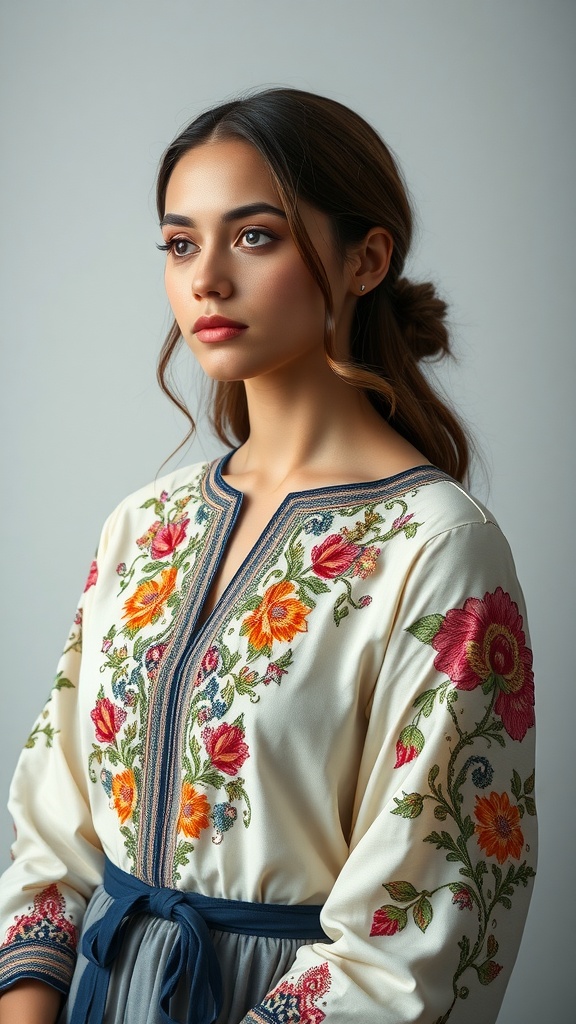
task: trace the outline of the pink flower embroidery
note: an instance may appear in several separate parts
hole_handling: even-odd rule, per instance
[[[187,527],[189,523],[189,519],[182,520],[184,521],[171,523],[158,529],[152,541],[150,551],[151,557],[155,560],[159,560],[171,556],[177,546],[185,540]]]
[[[346,572],[363,550],[357,545],[345,540],[339,533],[328,536],[320,545],[313,547],[311,552],[312,568],[316,575],[325,579],[332,579]]]
[[[532,653],[526,645],[522,619],[517,606],[500,587],[493,593],[486,593],[483,599],[469,598],[462,609],[449,610],[431,644],[438,653],[434,662],[436,668],[447,675],[458,689],[471,690],[480,685],[497,685],[499,692],[494,707],[511,739],[522,740],[528,729],[534,725],[534,685],[532,667]]]
[[[85,592],[93,586],[94,586],[97,581],[98,575],[98,568],[96,560],[93,560],[91,564],[88,576],[85,584],[84,591]]]
[[[97,740],[102,743],[112,743],[127,717],[126,712],[124,709],[114,704],[107,698],[99,699],[94,709],[89,713],[95,726],[95,731]]]
[[[410,513],[405,515],[401,516],[394,520],[392,527],[393,530],[399,530],[403,528],[413,517],[415,513]]]

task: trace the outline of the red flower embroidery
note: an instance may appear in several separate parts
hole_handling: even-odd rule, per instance
[[[85,584],[84,591],[85,592],[93,586],[97,582],[98,574],[98,566],[96,560],[92,560],[88,576]]]
[[[150,555],[154,560],[158,560],[169,557],[173,553],[177,546],[185,540],[187,527],[189,523],[189,519],[185,519],[180,522],[174,522],[162,527],[155,533],[150,550]]]
[[[214,729],[207,726],[202,733],[202,738],[213,766],[218,770],[230,775],[236,775],[249,755],[249,749],[244,740],[242,730],[237,726],[224,723]]]
[[[458,906],[459,910],[466,909],[473,910],[472,898],[469,891],[465,886],[455,891],[452,899],[452,903]]]
[[[532,653],[526,645],[522,619],[515,602],[499,587],[493,594],[486,593],[483,599],[469,598],[462,609],[449,610],[431,644],[438,653],[434,662],[436,669],[445,672],[458,689],[471,690],[483,684],[498,686],[499,692],[494,707],[511,739],[522,740],[528,729],[534,725],[534,685],[532,667]]]
[[[359,546],[346,540],[340,534],[333,534],[326,538],[322,544],[313,547],[311,552],[312,568],[316,575],[325,579],[335,578],[348,570],[357,557],[361,554],[362,550]]]
[[[406,927],[407,921],[407,913],[403,909],[388,905],[380,908],[374,914],[370,934],[370,936],[392,936]]]
[[[100,743],[112,743],[126,719],[126,711],[117,705],[113,704],[108,698],[99,699],[94,709],[89,713],[95,726],[96,737]]]
[[[415,759],[421,752],[424,746],[425,741],[424,736],[419,728],[413,724],[403,729],[396,744],[396,762],[393,768],[397,768]]]

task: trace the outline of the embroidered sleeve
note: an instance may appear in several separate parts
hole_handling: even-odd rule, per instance
[[[244,1024],[345,1024],[354,1019],[369,1024],[467,1024],[471,1019],[494,1024],[521,939],[535,869],[536,829],[534,794],[534,710],[532,662],[524,606],[508,546],[494,523],[475,524],[449,531],[428,542],[412,566],[400,595],[396,622],[367,715],[369,722],[359,775],[348,858],[325,904],[321,924],[332,942],[301,946],[292,969],[245,1019]]]
[[[97,580],[97,565],[94,561],[63,653],[49,698],[32,730],[21,755],[11,789],[9,806],[14,819],[16,836],[12,851],[13,862],[0,880],[0,990],[23,978],[34,978],[44,981],[63,993],[67,992],[74,967],[78,930],[86,903],[94,886],[100,881],[102,856],[87,806],[78,744],[79,730],[76,718],[76,703],[81,655],[83,619],[87,604]]]

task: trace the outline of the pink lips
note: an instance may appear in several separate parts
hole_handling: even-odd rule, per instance
[[[247,329],[247,325],[219,316],[202,316],[194,323],[193,332],[202,342],[209,343],[227,341],[234,338]]]

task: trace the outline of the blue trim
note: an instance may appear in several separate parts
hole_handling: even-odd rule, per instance
[[[447,474],[431,465],[422,465],[381,480],[332,485],[289,493],[274,512],[204,623],[197,629],[196,624],[240,512],[243,494],[223,479],[222,472],[235,451],[207,465],[201,484],[203,499],[211,509],[214,517],[207,534],[204,552],[194,568],[194,581],[182,603],[178,620],[174,625],[174,643],[162,662],[152,701],[148,739],[148,749],[161,752],[158,761],[144,768],[137,872],[153,884],[161,886],[173,884],[173,862],[178,804],[177,788],[180,784],[180,767],[178,749],[183,733],[183,718],[187,713],[186,697],[194,667],[204,639],[225,617],[256,566],[263,572],[277,537],[293,518],[319,509],[337,509],[342,506],[375,504],[434,482],[452,480]]]
[[[113,901],[102,917],[87,929],[82,942],[82,952],[88,962],[81,977],[69,1024],[102,1024],[111,970],[119,953],[128,920],[134,914],[144,913],[178,923],[180,930],[179,936],[169,956],[162,980],[159,1011],[166,1024],[177,1024],[169,1014],[170,1001],[182,976],[187,976],[190,994],[186,1024],[214,1024],[222,1008],[222,982],[219,964],[208,929],[248,935],[328,941],[320,925],[320,906],[260,904],[207,897],[200,894],[150,886],[105,859],[104,888]]]

